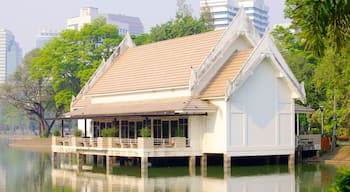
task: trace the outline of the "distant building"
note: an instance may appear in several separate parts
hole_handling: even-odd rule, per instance
[[[264,4],[264,0],[201,0],[200,4],[202,11],[205,7],[209,8],[212,14],[214,26],[216,30],[226,28],[228,27],[232,20],[236,15],[240,7],[243,7],[246,13],[251,20],[256,29],[259,31],[260,35],[264,33],[269,23],[268,18],[268,14],[269,8]]]
[[[80,16],[72,18],[67,19],[67,29],[71,29],[80,30],[83,26],[84,24],[91,23],[92,21],[100,16],[106,18],[106,22],[109,24],[113,24],[117,26],[119,31],[119,34],[124,35],[127,33],[135,35],[139,35],[144,33],[144,27],[141,21],[138,17],[127,16],[123,15],[111,14],[99,14],[97,8],[90,7],[80,8]]]
[[[21,65],[22,59],[22,50],[19,46],[19,45],[15,40],[13,33],[8,30],[1,28],[0,29],[0,84],[1,84],[5,83],[8,77],[11,73],[15,72],[17,66]]]
[[[118,26],[119,32],[119,34],[125,35],[128,31],[131,34],[136,35],[140,35],[144,33],[144,27],[141,21],[138,17],[134,17],[130,16],[113,14],[101,14],[99,15],[105,18],[108,24],[113,24],[117,26]]]
[[[85,7],[80,9],[80,15],[77,17],[75,17],[67,19],[67,29],[69,29],[80,30],[84,25],[85,24],[90,23],[97,18],[98,18],[98,9],[93,7]]]
[[[45,43],[49,42],[52,38],[57,37],[58,37],[59,33],[59,32],[43,29],[37,37],[36,42],[36,48],[41,48],[43,47]]]

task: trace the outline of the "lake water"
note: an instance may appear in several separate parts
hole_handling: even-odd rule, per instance
[[[55,168],[51,165],[51,154],[25,152],[7,147],[6,141],[0,139],[0,192],[20,192],[24,191],[31,192],[43,192],[52,191],[69,192],[73,191],[82,192],[122,191],[149,192],[180,192],[184,191],[189,192],[211,191],[218,192],[226,191],[251,192],[271,191],[276,192],[292,192],[296,191],[301,192],[321,192],[327,190],[336,174],[337,169],[332,166],[318,164],[296,165],[294,171],[289,171],[287,165],[241,166],[233,166],[229,175],[224,173],[224,170],[220,167],[208,167],[204,176],[198,166],[195,173],[190,174],[188,167],[149,168],[147,175],[141,175],[140,169],[136,167],[114,167],[112,174],[105,174],[105,169],[102,167],[96,167],[91,171],[78,172],[73,170],[66,170]]]

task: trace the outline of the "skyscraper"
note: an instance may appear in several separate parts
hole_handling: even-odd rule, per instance
[[[59,35],[59,33],[55,31],[43,29],[37,37],[36,42],[36,47],[38,48],[42,48],[45,44],[46,43],[52,39],[52,38],[60,36]]]
[[[254,25],[261,35],[264,33],[269,23],[268,18],[268,14],[269,8],[264,4],[264,0],[200,0],[201,11],[205,8],[209,8],[213,18],[213,22],[215,29],[222,29],[228,27],[232,20],[236,15],[241,6],[243,8],[248,16],[251,20]]]
[[[11,73],[15,72],[17,66],[21,65],[22,59],[22,51],[15,39],[14,35],[8,30],[0,28],[0,84],[1,84],[5,83],[8,77]]]
[[[100,16],[105,18],[108,25],[109,24],[113,24],[117,26],[119,31],[119,34],[124,35],[127,33],[135,35],[140,35],[144,33],[144,27],[141,21],[138,17],[134,17],[130,16],[115,14],[99,14],[97,8],[90,7],[80,8],[80,16],[72,18],[67,19],[67,29],[73,29],[80,30],[83,26],[83,25],[87,23],[91,23],[94,20]]]

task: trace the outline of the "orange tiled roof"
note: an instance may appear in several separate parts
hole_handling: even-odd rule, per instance
[[[87,93],[88,95],[103,94],[117,93],[133,91],[154,89],[171,87],[188,86],[190,76],[191,68],[196,68],[200,65],[222,36],[223,30],[209,32],[175,39],[174,39],[136,47],[129,48],[116,59],[112,65],[97,81],[89,90]]]
[[[237,74],[245,63],[247,62],[248,58],[252,52],[252,49],[247,49],[249,50],[240,51],[232,55],[232,56],[211,81],[207,87],[201,94],[201,98],[216,97],[225,96],[226,86],[226,84],[228,80],[232,80]]]

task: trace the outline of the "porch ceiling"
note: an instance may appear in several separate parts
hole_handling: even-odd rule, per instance
[[[187,114],[203,114],[209,112],[216,111],[216,107],[208,102],[203,100],[186,97],[180,97],[182,98],[160,99],[144,100],[140,101],[122,102],[109,103],[97,104],[90,104],[83,108],[80,108],[70,112],[64,114],[64,118],[83,118],[100,117],[121,116],[144,115],[164,115]]]
[[[314,112],[314,109],[307,107],[301,105],[295,104],[295,113],[300,114],[309,114]]]

